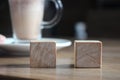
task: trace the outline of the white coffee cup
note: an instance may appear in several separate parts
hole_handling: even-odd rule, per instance
[[[41,39],[41,34],[42,36],[41,30],[44,28],[50,28],[54,26],[54,25],[58,23],[61,17],[62,9],[62,4],[60,0],[9,0],[9,4],[10,8],[11,18],[13,33],[13,37],[16,43],[17,42],[27,42],[31,40],[36,40]],[[47,1],[51,1],[55,4],[56,8],[56,14],[52,20],[50,21],[43,21],[44,12],[45,6],[45,2]]]

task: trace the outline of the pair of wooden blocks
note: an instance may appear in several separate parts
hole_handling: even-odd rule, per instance
[[[86,40],[80,41],[82,40],[76,40],[74,43],[74,52],[75,56],[74,59],[75,57],[75,62],[74,66],[78,68],[80,67],[87,68],[100,68],[101,66],[102,60],[101,62],[102,58],[102,42],[98,41],[90,41]],[[30,67],[33,68],[52,68],[56,67],[56,43],[52,41],[48,41],[50,42],[31,42],[30,45]]]

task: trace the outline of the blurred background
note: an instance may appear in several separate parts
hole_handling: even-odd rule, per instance
[[[63,16],[60,22],[54,27],[50,29],[47,29],[43,30],[43,36],[48,37],[73,37],[80,36],[77,34],[84,34],[82,35],[84,40],[86,37],[91,38],[118,38],[116,39],[120,38],[120,4],[120,0],[75,0],[73,3],[73,0],[62,0],[62,1],[64,8],[63,12]],[[5,35],[9,37],[12,36],[12,32],[10,16],[8,1],[9,0],[0,0],[0,34],[1,34]],[[54,11],[48,14],[45,14],[45,16],[50,15],[52,16],[55,11],[55,10],[48,6],[45,11],[53,10]],[[82,28],[83,32],[84,33],[79,33]],[[43,18],[46,19],[48,19],[48,17]],[[80,29],[80,26],[84,26],[82,27]],[[80,31],[77,31],[78,30]]]

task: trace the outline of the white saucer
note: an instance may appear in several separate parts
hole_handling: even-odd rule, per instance
[[[29,43],[27,44],[14,43],[14,42],[13,38],[7,38],[7,39],[4,44],[0,44],[0,49],[2,49],[12,52],[26,52],[24,53],[29,52],[29,51],[30,44]],[[57,50],[62,49],[62,48],[70,46],[72,44],[70,40],[63,39],[53,38],[43,38],[40,40],[44,41],[43,40],[49,41],[50,40],[57,42],[56,43]]]

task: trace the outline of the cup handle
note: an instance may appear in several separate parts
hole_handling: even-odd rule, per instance
[[[43,21],[42,24],[43,28],[51,28],[59,22],[62,16],[63,5],[62,4],[61,0],[49,0],[52,1],[55,5],[56,9],[56,13],[52,20],[48,21]]]

